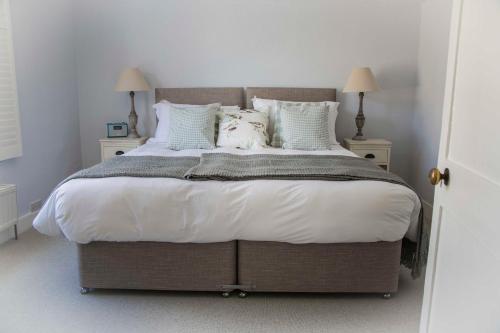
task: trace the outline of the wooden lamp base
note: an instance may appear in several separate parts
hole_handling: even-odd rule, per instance
[[[138,120],[138,116],[135,110],[135,106],[134,99],[135,94],[132,90],[130,93],[131,101],[131,111],[128,117],[129,121],[129,131],[128,138],[138,138],[140,137],[136,129],[137,124]]]
[[[352,138],[353,140],[362,141],[366,140],[362,132],[362,129],[364,125],[365,121],[365,119],[363,111],[363,104],[364,92],[359,92],[359,108],[358,113],[355,119],[356,124],[357,128],[357,132],[355,136]]]

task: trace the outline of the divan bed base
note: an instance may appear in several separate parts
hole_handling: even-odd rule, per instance
[[[271,292],[307,292],[330,293],[342,292],[349,293],[390,293],[397,292],[400,268],[401,241],[393,242],[318,244],[295,244],[276,242],[264,242],[238,241],[238,284],[252,286],[248,291]]]
[[[84,288],[120,289],[175,290],[204,291],[223,291],[223,285],[229,285],[236,284],[236,261],[237,245],[236,241],[227,242],[199,244],[191,243],[141,242],[92,242],[88,244],[78,244],[80,286]]]
[[[190,243],[136,242],[94,242],[87,244],[78,244],[80,283],[84,294],[89,288],[203,291],[222,291],[226,295],[237,288],[243,292],[240,296],[249,291],[266,292],[311,292],[332,293],[339,292],[362,293],[391,293],[397,291],[400,266],[401,241],[392,242],[322,244],[293,244],[277,242],[233,241],[229,242],[200,244]]]

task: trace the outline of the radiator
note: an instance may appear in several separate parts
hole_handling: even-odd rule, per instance
[[[10,185],[0,184],[0,232],[4,231],[9,228],[13,226],[15,227],[16,238],[17,240],[17,230],[16,225],[18,221],[17,197],[16,192],[16,185]]]

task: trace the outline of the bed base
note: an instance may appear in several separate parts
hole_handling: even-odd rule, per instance
[[[94,242],[87,244],[78,244],[78,250],[81,292],[86,293],[93,289],[128,289],[202,291],[218,291],[228,297],[232,291],[239,290],[239,297],[245,297],[248,292],[306,292],[329,293],[383,293],[388,298],[392,292],[397,292],[400,266],[401,241],[393,242],[323,244],[293,244],[276,242],[233,241],[231,242],[202,244],[186,243],[140,242]]]
[[[293,244],[277,242],[264,242],[238,241],[238,282],[242,285],[253,286],[247,291],[262,292],[307,292],[330,293],[388,293],[397,292],[400,266],[401,241],[394,242],[320,244]]]
[[[78,249],[80,284],[84,293],[96,288],[112,289],[180,290],[199,291],[224,291],[222,286],[236,284],[236,265],[237,241],[229,242],[196,244],[192,243],[136,242],[92,242],[88,244],[78,244]]]

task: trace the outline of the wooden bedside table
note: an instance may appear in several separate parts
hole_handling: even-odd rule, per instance
[[[350,139],[344,139],[344,144],[346,148],[361,157],[371,160],[379,166],[388,171],[390,170],[390,158],[391,152],[392,142],[384,139],[368,139],[363,141],[359,141]]]
[[[101,161],[104,161],[113,157],[121,155],[144,144],[148,138],[142,137],[140,138],[107,138],[99,140],[101,147]]]

